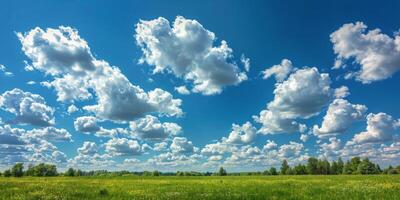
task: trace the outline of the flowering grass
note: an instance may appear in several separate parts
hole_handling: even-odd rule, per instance
[[[137,177],[133,176],[119,177],[63,177],[41,178],[36,177],[8,178],[0,177],[0,199],[343,199],[400,199],[400,175],[391,175],[349,176],[341,175],[339,176],[239,176],[217,177]]]

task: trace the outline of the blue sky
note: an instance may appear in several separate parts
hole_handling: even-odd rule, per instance
[[[292,164],[304,162],[309,156],[332,159],[356,156],[368,157],[384,165],[399,165],[400,144],[398,140],[400,111],[398,90],[400,69],[399,2],[349,1],[296,1],[284,3],[280,1],[203,1],[199,2],[179,1],[121,1],[117,4],[110,1],[15,1],[1,3],[0,10],[1,25],[0,34],[0,107],[0,154],[3,158],[0,167],[5,168],[16,162],[36,163],[41,162],[56,163],[61,169],[70,166],[88,169],[107,169],[212,170],[224,165],[230,170],[258,170],[277,165],[285,158]],[[246,58],[250,67],[246,70]]]

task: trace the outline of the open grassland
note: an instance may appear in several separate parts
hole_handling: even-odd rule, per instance
[[[63,177],[41,178],[36,177],[8,178],[0,177],[0,199],[123,199],[342,199],[400,199],[400,175],[380,175],[360,176],[352,175],[350,176],[255,176],[201,177],[136,177],[132,176],[126,177]]]

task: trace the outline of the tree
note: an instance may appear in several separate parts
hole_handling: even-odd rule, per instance
[[[352,174],[353,173],[350,161],[346,161],[346,162],[343,168],[343,174]]]
[[[281,173],[281,175],[285,175],[289,173],[288,172],[289,168],[290,168],[286,159],[284,160],[283,161],[281,167],[280,175]]]
[[[152,172],[152,176],[159,176],[160,175],[159,171],[156,170]]]
[[[10,177],[11,175],[11,171],[8,169],[4,171],[4,177]]]
[[[269,171],[269,174],[272,175],[278,175],[278,173],[275,167],[271,167]]]
[[[23,175],[23,163],[18,163],[14,165],[11,170],[11,174],[15,177],[22,177]]]
[[[357,170],[357,174],[378,174],[379,172],[380,171],[376,168],[375,164],[371,163],[368,158],[364,158],[366,159],[363,159],[361,163],[358,166]]]
[[[296,175],[302,175],[307,174],[306,166],[300,164],[294,167],[294,171]]]
[[[360,157],[353,157],[350,161],[350,167],[353,174],[356,174],[358,169],[358,165],[362,162],[361,161]]]
[[[344,164],[340,156],[337,163],[337,169],[336,174],[342,174],[343,172]]]
[[[335,161],[333,161],[331,165],[330,172],[330,174],[338,174],[338,163]]]
[[[220,176],[226,176],[227,174],[226,170],[222,167],[220,167],[218,174]]]
[[[69,168],[65,173],[66,176],[74,176],[75,174],[75,170],[73,168]]]
[[[307,168],[306,166],[308,174],[310,174],[314,175],[318,173],[317,167],[318,163],[318,160],[315,158],[310,157],[308,160],[307,164]]]

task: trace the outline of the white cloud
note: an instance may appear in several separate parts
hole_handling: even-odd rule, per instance
[[[395,34],[394,38],[382,33],[380,29],[376,29],[366,32],[367,26],[361,22],[345,24],[340,28],[331,34],[331,40],[335,54],[337,54],[337,61],[334,68],[339,68],[344,61],[353,58],[355,62],[361,66],[360,70],[356,72],[356,79],[364,83],[368,83],[389,78],[395,73],[400,70],[400,36]]]
[[[153,149],[155,151],[159,151],[157,152],[162,151],[167,151],[168,149],[168,143],[164,141],[165,142],[155,143]]]
[[[262,71],[263,77],[263,79],[267,79],[271,77],[271,76],[275,76],[276,81],[279,82],[283,82],[286,78],[294,69],[291,61],[287,59],[283,59],[279,65],[275,65],[269,68]]]
[[[201,151],[202,154],[205,155],[215,155],[228,153],[236,150],[237,148],[236,146],[224,143],[218,142],[217,143],[207,144]]]
[[[72,136],[67,130],[63,129],[58,129],[54,127],[45,127],[47,128],[38,129],[34,129],[29,131],[28,130],[26,135],[29,137],[41,138],[42,139],[48,141],[53,141],[58,142],[67,141],[72,142]]]
[[[253,142],[256,137],[256,133],[257,131],[255,127],[249,122],[247,122],[241,126],[236,124],[233,124],[232,126],[232,130],[229,135],[228,138],[223,138],[224,142],[234,144],[245,144]]]
[[[314,134],[320,137],[322,137],[344,133],[355,121],[363,119],[367,108],[365,105],[356,104],[352,104],[346,100],[342,99],[335,99],[329,106],[326,114],[323,119],[321,127],[314,125],[313,130]]]
[[[334,137],[328,139],[330,143],[324,143],[320,145],[321,149],[319,152],[320,153],[321,153],[320,157],[331,159],[336,159],[337,155],[339,155],[342,146],[341,144],[341,140]]]
[[[355,135],[353,139],[354,142],[359,143],[372,143],[385,142],[389,141],[393,139],[397,132],[397,130],[400,126],[400,122],[399,120],[395,120],[389,115],[385,113],[379,113],[375,114],[371,113],[367,115],[367,126],[366,131],[360,133]]]
[[[264,145],[263,150],[269,150],[277,148],[278,145],[273,141],[269,140],[266,141],[268,142]]]
[[[83,144],[83,146],[77,149],[77,151],[79,154],[86,155],[93,155],[97,153],[98,153],[98,148],[96,144],[97,143],[85,141]]]
[[[309,135],[305,134],[301,134],[300,139],[300,140],[304,142],[308,141],[309,137]]]
[[[267,104],[267,109],[261,111],[259,116],[253,116],[255,121],[262,124],[259,132],[263,134],[286,133],[290,133],[298,131],[301,132],[305,132],[307,128],[306,126],[295,121],[296,118],[306,119],[319,113],[322,108],[331,100],[334,92],[330,85],[331,82],[328,74],[324,73],[319,73],[317,68],[313,67],[314,68],[303,68],[292,73],[285,81],[276,84],[273,101]]]
[[[335,98],[339,99],[344,98],[350,95],[349,88],[346,86],[342,86],[334,90],[334,94]]]
[[[29,81],[25,84],[31,85],[35,85],[37,83],[34,81]]]
[[[75,105],[71,104],[73,105],[70,105],[67,109],[68,114],[71,114],[76,112],[79,111],[79,107],[78,109]]]
[[[291,141],[289,144],[285,144],[279,147],[278,154],[279,157],[284,158],[290,158],[299,156],[304,147],[303,144],[294,142]]]
[[[108,141],[108,142],[104,144],[106,152],[107,152],[111,155],[120,156],[124,156],[139,155],[143,153],[142,149],[139,143],[135,140],[131,140],[124,138],[113,138]]]
[[[6,67],[2,64],[0,64],[0,72],[3,72],[4,76],[9,77],[15,76],[14,75],[12,72],[6,71]]]
[[[75,119],[74,123],[74,127],[76,131],[82,132],[85,133],[96,132],[100,130],[100,128],[97,124],[98,119],[97,121],[96,117],[90,116],[83,116]]]
[[[112,66],[104,60],[97,60],[92,54],[85,40],[81,39],[77,30],[67,27],[60,27],[57,29],[48,29],[44,30],[36,28],[24,34],[18,32],[18,36],[22,44],[22,49],[27,56],[31,59],[33,68],[37,69],[53,76],[55,80],[43,84],[56,88],[59,101],[85,100],[91,97],[90,91],[94,92],[97,98],[97,105],[84,106],[84,109],[93,112],[100,118],[118,121],[129,121],[142,116],[147,113],[157,112],[161,115],[174,116],[179,116],[183,113],[180,107],[181,103],[181,99],[173,99],[171,94],[160,89],[156,89],[147,93],[137,86],[131,84],[128,80],[117,67]]]
[[[183,86],[176,87],[174,88],[179,94],[186,95],[190,94],[190,92],[187,88],[187,87],[183,85]]]
[[[250,58],[245,57],[244,53],[243,55],[242,53],[241,58],[240,60],[243,65],[246,72],[249,72],[250,68]]]
[[[196,20],[189,20],[179,16],[175,20],[172,27],[167,19],[160,17],[150,21],[141,20],[136,26],[136,31],[135,38],[138,45],[142,48],[143,54],[141,61],[153,66],[155,66],[153,72],[158,73],[166,71],[193,83],[192,92],[198,92],[207,95],[217,94],[222,92],[223,87],[231,85],[236,85],[247,79],[245,72],[241,72],[239,68],[236,64],[229,61],[233,56],[232,51],[224,40],[220,46],[212,46],[216,39],[215,34],[207,30]]]
[[[196,149],[193,145],[191,141],[187,140],[187,138],[183,137],[174,137],[172,142],[170,146],[171,151],[174,153],[192,153],[196,151]]]
[[[182,129],[178,124],[165,122],[166,123],[161,123],[158,118],[150,115],[147,115],[143,118],[141,118],[130,122],[130,127],[134,135],[136,135],[138,138],[158,141],[159,140],[163,140],[171,136],[178,135],[181,131]]]
[[[1,108],[16,115],[16,118],[9,123],[16,123],[29,124],[39,126],[49,126],[55,124],[54,113],[54,109],[47,105],[43,97],[39,95],[23,91],[17,88],[13,89],[14,90],[4,92],[0,97],[0,108]]]

